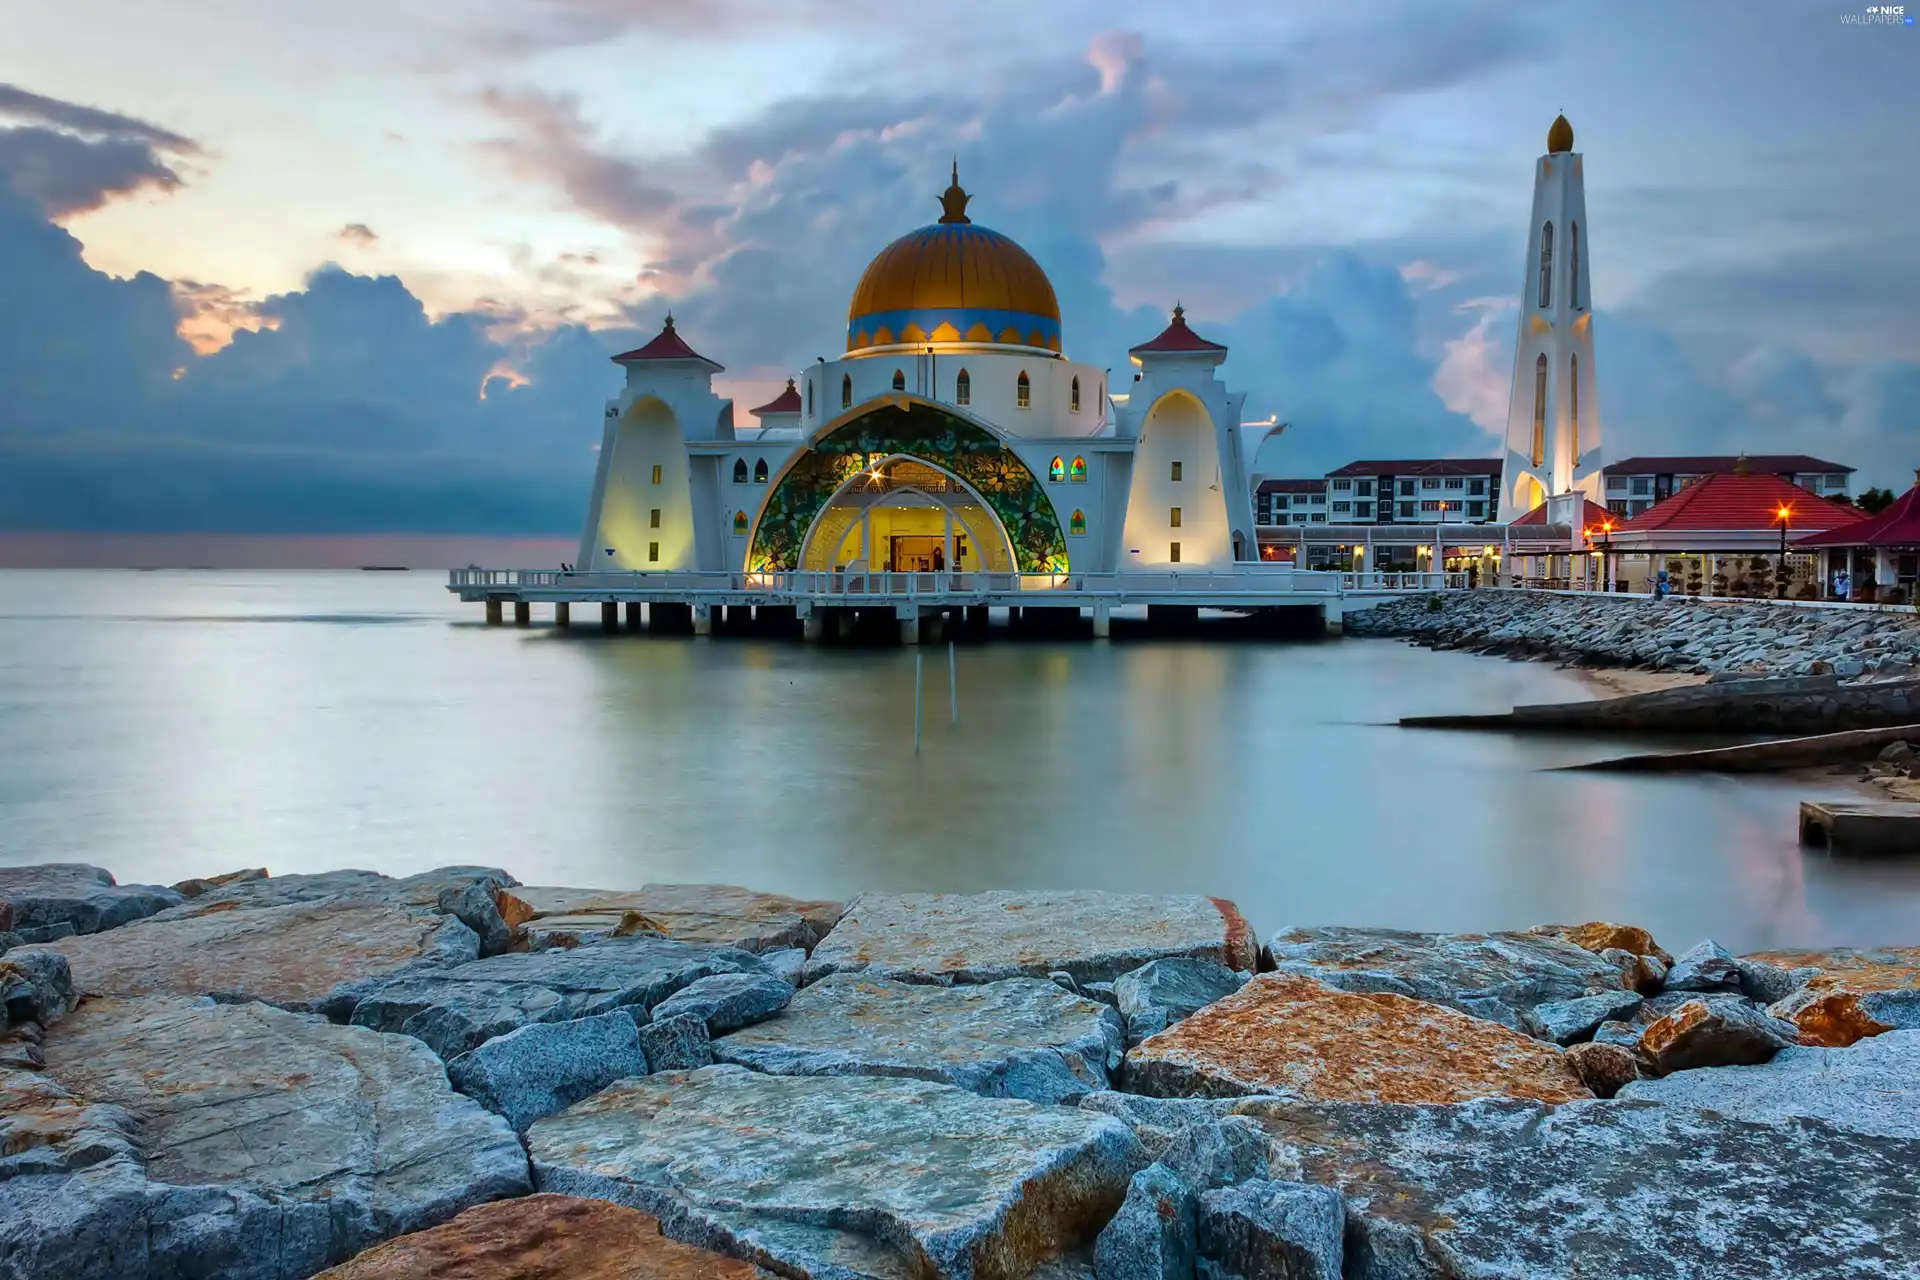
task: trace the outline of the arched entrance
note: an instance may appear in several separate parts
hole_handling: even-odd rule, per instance
[[[1012,542],[981,496],[956,477],[921,460],[897,454],[859,472],[842,486],[815,519],[801,550],[799,567],[811,571],[850,569],[870,572],[1015,571]]]
[[[824,428],[780,471],[754,523],[746,564],[752,572],[811,567],[816,544],[825,560],[844,550],[851,525],[878,509],[891,527],[895,511],[921,510],[922,516],[898,516],[902,537],[932,536],[905,531],[916,520],[927,524],[937,514],[943,526],[949,512],[967,532],[967,567],[989,567],[996,547],[1008,556],[1011,568],[1023,573],[1061,573],[1068,568],[1066,541],[1054,509],[1035,476],[991,429],[946,407],[910,395],[896,394],[857,407]],[[864,475],[878,497],[862,498],[859,478]],[[871,565],[877,543],[863,543]]]

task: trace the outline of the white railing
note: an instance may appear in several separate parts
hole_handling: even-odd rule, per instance
[[[1147,571],[1089,574],[1030,574],[954,571],[927,572],[849,571],[671,572],[456,569],[449,572],[449,587],[454,589],[559,590],[589,595],[596,591],[677,594],[726,593],[884,598],[993,596],[1031,592],[1055,592],[1118,597],[1173,594],[1224,595],[1301,594],[1331,596],[1354,592],[1439,590],[1465,586],[1462,574],[1322,571],[1249,563],[1225,571]]]

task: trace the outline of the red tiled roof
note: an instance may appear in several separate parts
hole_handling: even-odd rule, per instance
[[[795,379],[789,379],[783,392],[771,402],[748,411],[757,416],[776,414],[796,414],[802,412],[802,399],[796,388]]]
[[[1613,475],[1656,474],[1732,474],[1740,464],[1740,456],[1680,456],[1674,457],[1644,456],[1629,458],[1605,465],[1603,471]],[[1776,474],[1831,473],[1853,473],[1854,468],[1805,455],[1745,455],[1745,465],[1749,471]]]
[[[1666,531],[1758,532],[1778,528],[1780,508],[1789,509],[1789,530],[1826,530],[1859,520],[1862,513],[1853,508],[1821,499],[1773,474],[1712,474],[1686,487],[1618,527],[1615,534]]]
[[[669,314],[660,333],[642,347],[612,357],[613,362],[622,363],[639,361],[680,359],[700,361],[712,365],[717,371],[720,366],[695,352],[676,332],[672,318]]]
[[[1504,463],[1499,459],[1404,459],[1400,460],[1366,460],[1354,462],[1328,473],[1329,478],[1384,476],[1500,476]]]
[[[1581,528],[1597,531],[1609,520],[1614,521],[1616,530],[1623,518],[1612,512],[1606,507],[1583,497],[1581,509]],[[1547,524],[1548,503],[1543,503],[1513,521],[1513,526],[1542,526]]]
[[[1325,479],[1305,478],[1303,479],[1271,479],[1262,481],[1257,490],[1258,493],[1316,493],[1326,490],[1326,483]]]
[[[1794,540],[1795,547],[1920,546],[1920,485],[1919,483],[1878,515]]]
[[[1135,353],[1185,353],[1226,352],[1225,346],[1206,340],[1195,333],[1186,324],[1183,307],[1175,305],[1169,325],[1157,337],[1130,349]]]

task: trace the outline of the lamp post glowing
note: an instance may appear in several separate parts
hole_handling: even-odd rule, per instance
[[[1612,588],[1611,578],[1610,535],[1614,522],[1610,519],[1603,521],[1602,530],[1602,563],[1603,567],[1602,580],[1603,591],[1610,593]]]
[[[1784,599],[1786,595],[1787,575],[1785,560],[1791,511],[1788,505],[1782,504],[1777,511],[1777,522],[1780,528],[1780,539],[1779,558],[1777,570],[1777,598]]]

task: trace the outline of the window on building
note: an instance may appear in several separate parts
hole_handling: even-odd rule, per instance
[[[1552,260],[1553,246],[1553,226],[1550,221],[1543,225],[1541,244],[1541,253],[1539,271],[1539,291],[1538,306],[1543,309],[1551,305]]]
[[[767,461],[762,458],[757,460],[754,469],[753,478],[755,483],[760,484],[767,483],[769,478],[769,470]]]
[[[1485,478],[1473,478],[1469,485],[1468,494],[1476,496],[1484,496],[1487,490],[1487,482]]]
[[[1170,479],[1174,482],[1180,482],[1182,479],[1182,461],[1175,460],[1170,463]]]
[[[1630,483],[1628,477],[1620,475],[1607,475],[1606,488],[1610,491],[1626,492]]]
[[[1543,352],[1536,360],[1536,372],[1531,455],[1532,465],[1538,468],[1544,464],[1547,379],[1548,370],[1547,357]]]
[[[648,562],[656,562],[659,560],[659,542],[650,542],[648,545]]]
[[[841,394],[841,402],[843,410],[851,407],[853,394],[850,374],[843,374]]]
[[[814,414],[814,388],[811,378],[807,380],[805,393],[806,399],[806,413],[810,417]]]
[[[736,511],[733,521],[733,532],[735,536],[744,536],[748,533],[749,525],[748,517],[744,511]]]
[[[1083,456],[1076,456],[1071,462],[1069,472],[1071,481],[1078,483],[1085,482],[1087,478],[1087,465]]]
[[[1398,488],[1400,496],[1412,496],[1416,491],[1416,482],[1412,480],[1403,480],[1399,482]]]
[[[734,484],[743,484],[747,483],[749,476],[748,466],[744,458],[737,458],[732,468],[732,479]]]
[[[1071,513],[1069,524],[1069,534],[1076,536],[1084,536],[1086,532],[1086,519],[1083,511],[1076,509]]]
[[[1446,503],[1438,500],[1423,500],[1420,505],[1420,510],[1425,513],[1443,512],[1446,508]]]
[[[1064,481],[1066,474],[1066,467],[1063,459],[1057,456],[1052,459],[1049,468],[1049,480],[1056,483]]]
[[[1169,560],[1174,563],[1179,563],[1181,559],[1181,545],[1178,541],[1169,543]]]
[[[1291,501],[1294,506],[1306,506],[1308,503],[1308,495],[1297,493],[1291,496]]]
[[[1080,381],[1076,375],[1070,382],[1070,412],[1079,412],[1081,407],[1080,388]]]
[[[1633,497],[1649,497],[1652,493],[1652,477],[1633,477],[1631,483],[1631,492]]]
[[[661,528],[661,509],[656,508],[650,510],[649,519],[649,527],[656,529]]]
[[[1627,514],[1629,506],[1628,502],[1624,500],[1610,499],[1607,503],[1608,510],[1614,513],[1623,515]]]
[[[1415,503],[1402,501],[1397,504],[1397,518],[1412,518],[1415,514]]]
[[[1436,490],[1441,487],[1441,481],[1435,478],[1428,478],[1421,481],[1421,489],[1429,491]]]
[[[1359,502],[1355,504],[1356,508],[1355,513],[1356,517],[1360,519],[1371,519],[1373,515],[1373,504],[1370,502]]]
[[[653,464],[651,471],[651,484],[658,485],[662,483],[662,466],[659,464]]]
[[[1023,371],[1018,375],[1016,383],[1016,407],[1022,409],[1031,408],[1031,384],[1028,374]]]
[[[1482,501],[1475,502],[1471,501],[1467,504],[1469,519],[1480,520],[1486,519],[1486,503]]]
[[[1374,482],[1370,480],[1358,480],[1355,489],[1356,497],[1373,497]]]
[[[1325,506],[1327,499],[1324,492],[1316,492],[1310,495],[1310,502],[1312,505]]]
[[[1169,527],[1173,528],[1177,528],[1181,527],[1181,507],[1175,506],[1170,508],[1169,523]]]
[[[1578,222],[1569,222],[1569,305],[1574,310],[1580,310],[1580,243]]]
[[[1848,485],[1848,477],[1844,474],[1831,474],[1826,477],[1826,487],[1831,491],[1845,491]]]
[[[957,374],[955,384],[955,404],[962,406],[970,405],[970,393],[971,389],[970,376],[967,370],[963,368]]]
[[[1576,464],[1580,455],[1579,432],[1579,371],[1577,355],[1570,356],[1568,401],[1569,411],[1570,456]]]
[[[906,381],[903,369],[896,369],[893,374],[891,386],[893,390],[897,392],[903,392],[906,388]]]
[[[1450,477],[1445,480],[1445,488],[1451,490],[1462,490],[1465,486],[1464,477]]]
[[[1350,513],[1353,505],[1350,501],[1334,501],[1331,507],[1332,511],[1336,513]]]
[[[1353,481],[1350,479],[1335,479],[1331,481],[1331,489],[1336,492],[1351,492],[1353,488]]]

